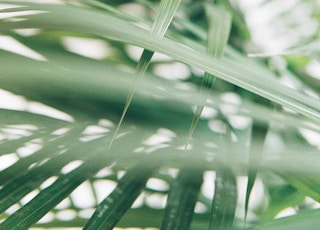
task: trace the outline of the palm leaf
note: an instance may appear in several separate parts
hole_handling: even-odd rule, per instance
[[[217,28],[222,28],[222,37],[216,38],[212,24],[208,35],[203,4],[198,1],[162,1],[155,22],[153,14],[157,1],[96,1],[76,0],[50,4],[24,0],[0,2],[0,55],[1,59],[0,122],[0,192],[1,228],[10,229],[69,227],[104,228],[106,224],[111,228],[118,227],[205,229],[210,225],[210,229],[243,229],[243,209],[248,215],[246,228],[284,229],[289,228],[314,228],[319,198],[318,143],[310,135],[317,138],[319,131],[319,107],[317,87],[306,81],[306,68],[312,61],[311,47],[298,51],[310,57],[298,58],[291,57],[256,59],[248,58],[244,50],[252,48],[247,29],[241,19],[244,10],[237,2],[216,1],[214,6],[206,5],[207,15],[219,18],[210,21]],[[200,97],[197,89],[208,76],[220,78],[215,84],[215,90],[205,95],[206,102],[194,99]],[[135,96],[126,115],[126,122],[118,133],[116,123],[123,112],[122,104],[129,93]],[[171,67],[178,63],[188,72],[183,79],[169,80]],[[97,60],[86,54],[92,41],[97,41],[105,55]],[[226,45],[228,20],[213,11],[224,6],[232,16],[230,39]],[[200,114],[204,104],[207,109],[194,125],[200,131],[192,133],[188,121]],[[291,217],[274,219],[285,208],[293,208],[298,213]],[[251,187],[255,181],[263,185],[264,196],[257,203],[257,191]],[[132,50],[136,45],[145,50],[137,67],[137,59]],[[185,151],[185,137],[189,130],[193,136],[192,146]],[[158,68],[164,67],[169,70],[165,79],[158,76]],[[138,69],[142,69],[146,79],[133,81]],[[293,82],[297,89],[292,89],[279,82],[283,79]],[[169,59],[151,59],[154,52],[166,55]],[[245,187],[235,186],[247,176],[248,180],[247,193]],[[67,42],[68,39],[82,42],[78,48]],[[317,7],[312,7],[310,18],[316,18]],[[277,1],[270,1],[256,4],[264,7]],[[285,15],[276,15],[276,20],[288,20]],[[302,3],[310,7],[313,0],[309,0]],[[191,106],[199,108],[195,115],[191,110]],[[32,53],[20,52],[17,46]],[[275,112],[274,103],[282,106]],[[277,65],[278,58],[286,65]],[[179,4],[179,15],[174,13]],[[165,2],[167,6],[173,11],[166,11]],[[14,42],[14,46],[8,45],[8,41]],[[132,88],[144,89],[136,92]]]
[[[118,185],[112,193],[104,200],[97,206],[97,209],[84,228],[85,229],[113,229],[114,227],[124,214],[131,206],[140,193],[150,175],[158,166],[149,164],[148,167],[145,167],[145,162],[127,171],[125,176],[119,181]]]
[[[6,29],[38,27],[38,28],[67,29],[71,31],[75,28],[80,32],[95,34],[138,46],[167,55],[175,59],[207,72],[259,95],[302,114],[317,122],[320,115],[318,110],[319,106],[318,101],[301,93],[295,91],[285,86],[278,84],[270,72],[267,76],[263,76],[259,73],[246,68],[227,59],[221,60],[217,60],[198,51],[188,48],[182,45],[167,39],[159,39],[148,36],[148,32],[138,27],[110,15],[105,15],[87,10],[72,7],[62,6],[56,6],[36,5],[34,9],[47,11],[51,14],[45,13],[28,16],[29,20],[12,23],[1,22],[2,31]],[[73,15],[62,23],[56,22],[55,18],[59,18],[70,13]],[[79,26],[77,22],[83,17],[91,19]],[[96,18],[95,22],[89,21],[93,18]],[[103,24],[104,21],[111,22],[107,24]],[[130,34],[130,39],[127,35]]]
[[[211,217],[209,225],[209,230],[222,229],[230,229],[232,228],[235,215],[235,211],[237,200],[236,183],[235,178],[232,172],[226,168],[225,168],[220,171],[216,171],[215,188],[215,193],[213,202],[212,206]]]
[[[190,169],[182,169],[179,174],[178,178],[176,180],[172,185],[172,189],[168,196],[167,206],[161,227],[161,229],[189,229],[192,219],[197,199],[198,192],[199,192],[202,180],[202,171],[198,169],[195,169],[195,173],[190,173]]]

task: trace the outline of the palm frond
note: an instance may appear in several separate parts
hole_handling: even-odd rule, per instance
[[[283,52],[276,57],[267,55],[257,58],[248,57],[247,53],[270,53],[267,45],[264,50],[252,44],[256,41],[256,33],[250,22],[250,10],[243,7],[243,1],[217,1],[213,4],[196,1],[134,1],[82,0],[53,2],[18,0],[0,2],[0,98],[0,229],[56,228],[112,229],[116,227],[127,227],[171,229],[280,229],[295,228],[318,229],[319,188],[319,90],[314,67],[318,57],[312,46],[319,40],[319,31],[311,30],[291,43],[292,48],[306,41],[312,41],[309,45]],[[313,0],[299,1],[275,12],[269,22],[293,26],[289,31],[301,31],[297,25],[298,20],[291,17],[295,10],[308,9],[306,23],[319,17],[318,3]],[[219,80],[215,82],[215,90],[205,94],[206,103],[198,99],[202,80],[211,82],[213,76]],[[258,9],[269,9],[279,1],[261,1],[252,5]],[[130,110],[123,112],[123,105],[129,91]],[[121,114],[126,114],[126,120],[118,131],[117,126]],[[193,138],[192,145],[185,148],[187,133]],[[294,213],[289,217],[282,217],[287,209]],[[147,77],[136,82],[139,72]],[[194,118],[192,129],[189,122]]]

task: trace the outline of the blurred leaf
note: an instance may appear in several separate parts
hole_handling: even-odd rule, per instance
[[[34,224],[44,216],[47,212],[53,208],[83,182],[91,177],[108,164],[111,158],[106,158],[102,160],[99,153],[98,156],[93,156],[76,169],[67,174],[60,176],[52,185],[47,188],[43,190],[34,198],[20,209],[10,216],[1,224],[1,228],[6,229],[24,229],[28,228]]]
[[[290,173],[284,174],[280,173],[281,176],[293,186],[295,187],[306,195],[309,196],[315,200],[319,202],[320,202],[320,178],[318,177],[306,175],[302,172],[298,172],[294,173]]]
[[[266,136],[268,131],[268,127],[263,128],[263,130],[259,130],[259,132],[257,132],[257,128],[254,124],[252,127],[252,131],[251,142],[256,144],[251,144],[251,150],[249,156],[248,180],[247,183],[245,201],[245,222],[248,214],[249,202],[252,191],[260,166],[263,155],[263,149],[265,141]]]
[[[181,0],[161,0],[160,3],[159,9],[157,10],[157,14],[151,30],[151,35],[156,37],[159,38],[163,38],[178,8],[181,2]]]
[[[284,152],[281,157],[276,160],[270,160],[264,162],[264,166],[266,166],[273,171],[282,177],[290,184],[304,194],[319,202],[320,200],[320,186],[319,171],[316,166],[320,160],[319,155],[319,151],[317,150],[311,152],[305,151],[303,156],[300,151],[302,146],[296,146],[295,150],[288,147],[287,150],[290,154]]]
[[[237,204],[237,193],[243,195],[244,187],[236,189],[236,179],[249,175],[246,208],[255,218],[248,218],[247,228],[285,229],[290,228],[314,228],[317,211],[305,212],[301,210],[315,208],[319,199],[319,148],[318,143],[320,110],[317,87],[305,77],[305,68],[312,59],[286,58],[289,64],[276,66],[263,59],[249,59],[243,50],[251,50],[252,46],[246,35],[247,29],[239,20],[242,10],[249,25],[250,15],[237,1],[216,1],[215,6],[227,7],[233,18],[230,40],[219,38],[210,39],[212,50],[207,53],[205,21],[203,3],[195,0],[181,1],[179,11],[171,24],[172,17],[178,5],[163,9],[156,18],[157,23],[151,24],[159,2],[143,0],[118,2],[77,0],[54,3],[25,0],[9,0],[0,2],[1,88],[9,92],[1,91],[1,105],[18,109],[0,109],[0,191],[1,229],[24,229],[32,226],[48,228],[82,227],[87,223],[103,227],[106,219],[111,226],[128,227],[159,227],[163,216],[163,227],[201,229],[207,228],[210,217],[210,229],[242,229],[242,218],[234,213],[243,208],[241,201]],[[199,132],[194,132],[194,140],[187,152],[183,148],[189,121],[193,115],[191,107],[205,105],[197,99],[202,72],[223,79],[214,84],[216,90],[207,94],[206,110],[197,125]],[[148,78],[134,83],[139,89],[126,116],[127,120],[111,149],[106,151],[126,97],[132,87],[137,61],[134,45],[145,50],[140,65]],[[167,69],[179,62],[185,63],[186,75],[184,79],[170,80],[170,70],[164,78],[156,76],[161,65],[165,64]],[[248,207],[249,196],[259,168],[264,190],[269,192],[254,206]],[[85,55],[91,41],[98,41],[105,49],[105,55],[97,60]],[[91,193],[83,201],[93,200],[85,209],[78,205],[75,196],[83,184]],[[141,207],[129,207],[140,193],[148,178],[160,182],[159,186],[147,185]],[[272,220],[277,213],[283,209],[297,206],[297,216]],[[169,196],[166,209],[152,206],[149,198]],[[210,35],[219,35],[215,29],[227,29],[221,14],[211,26]],[[292,9],[308,7],[313,14],[317,10],[314,0],[300,1]],[[164,60],[154,59],[148,72],[147,67],[154,51],[170,57]],[[67,38],[86,41],[74,50],[65,42]],[[214,171],[217,177],[213,202],[209,178],[214,177]],[[19,52],[15,46],[22,46],[37,56]],[[96,213],[88,223],[88,214],[98,205]],[[218,50],[224,57],[218,58],[208,53]],[[179,4],[179,1],[161,1],[160,8],[165,4]],[[298,89],[288,89],[287,81],[298,85]],[[274,102],[286,107],[274,112]],[[272,0],[257,5],[269,6],[277,2]],[[310,55],[313,46],[299,52]],[[41,220],[47,213],[52,219],[45,223]],[[193,210],[196,200],[204,209]],[[279,16],[275,11],[274,23],[279,17],[286,18],[285,12]],[[109,183],[116,188],[109,197]],[[202,171],[205,176],[205,182],[200,190]],[[155,164],[162,164],[153,171],[148,168]],[[207,4],[208,14],[214,13],[211,6]],[[16,43],[13,47],[6,43],[8,39]],[[260,155],[263,144],[267,154]],[[11,103],[11,95],[20,101]],[[317,201],[304,200],[307,195]],[[107,197],[99,206],[96,201]],[[250,143],[250,127],[254,127]],[[34,107],[45,109],[43,116],[39,110]],[[268,140],[264,142],[265,132],[268,132]],[[308,19],[314,19],[314,15],[307,15]],[[277,125],[269,126],[270,120]],[[102,213],[107,219],[98,217]],[[99,183],[105,186],[99,190]],[[265,178],[272,173],[273,178]]]
[[[67,137],[61,136],[58,140],[47,144],[43,149],[29,157],[21,159],[15,164],[2,172],[0,173],[4,174],[4,179],[6,178],[10,179],[3,186],[0,193],[0,212],[4,211],[15,203],[19,202],[21,198],[33,190],[38,188],[43,181],[52,176],[58,176],[63,166],[74,160],[85,160],[91,157],[86,154],[89,150],[84,147],[84,145],[74,140],[74,137]],[[57,149],[56,146],[61,143],[61,139],[70,141],[68,146],[68,150],[61,154],[61,149]],[[37,164],[33,167],[30,169],[31,164]],[[49,156],[50,159],[43,163]],[[25,183],[27,181],[30,183]]]
[[[29,20],[15,22],[13,23],[1,22],[1,31],[5,32],[6,29],[23,28],[40,28],[63,29],[93,34],[111,38],[120,41],[142,47],[146,49],[165,54],[173,58],[214,75],[231,83],[255,93],[277,103],[285,106],[310,118],[314,121],[318,123],[320,116],[319,108],[320,108],[319,102],[315,99],[307,96],[280,84],[278,84],[271,72],[267,75],[262,75],[260,73],[242,66],[227,59],[217,60],[204,54],[167,39],[158,39],[148,35],[148,32],[132,24],[109,15],[69,6],[49,6],[37,4],[34,9],[49,11],[50,13],[44,13],[37,15],[26,16]],[[54,19],[63,17],[63,15],[73,15],[60,23]],[[79,19],[84,17],[89,19],[85,21]],[[81,25],[78,24],[79,20],[83,22]],[[105,25],[105,21],[110,22]],[[19,1],[15,1],[13,2],[22,3]]]
[[[11,125],[24,124],[33,125],[39,129],[40,131],[49,129],[53,130],[62,126],[66,126],[70,125],[70,123],[62,120],[51,117],[46,116],[26,111],[10,110],[1,108],[0,111],[0,124],[1,126],[6,125],[6,126]],[[13,63],[9,64],[13,57],[12,57],[9,53],[8,57],[9,61],[5,64],[13,65]],[[6,72],[6,76],[10,76],[10,72]],[[5,82],[9,85],[8,81]],[[13,56],[16,58],[17,58],[17,56]],[[16,72],[14,73],[18,73],[20,72]],[[5,79],[4,77],[1,79]],[[12,79],[10,79],[10,83]]]
[[[320,221],[318,217],[320,213],[318,209],[307,211],[292,216],[281,218],[268,222],[264,223],[259,229],[268,230],[279,230],[292,229],[296,230],[301,229],[306,229],[315,230],[319,228]]]
[[[270,203],[267,212],[262,215],[262,219],[266,221],[271,220],[276,216],[279,212],[288,207],[293,207],[301,203],[304,199],[304,195],[300,193],[297,189],[289,185],[286,185],[282,186],[272,186],[268,187],[270,198]]]
[[[268,57],[282,55],[289,56],[293,55],[302,56],[308,56],[313,57],[319,60],[320,60],[320,50],[319,48],[320,44],[320,40],[314,40],[298,47],[295,47],[287,49],[282,52],[276,53],[265,53],[249,54],[249,57]]]

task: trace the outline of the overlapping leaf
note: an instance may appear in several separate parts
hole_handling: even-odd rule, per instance
[[[285,106],[308,117],[317,123],[320,116],[319,107],[319,102],[313,98],[304,95],[278,83],[270,72],[267,76],[253,70],[237,64],[227,59],[217,60],[207,55],[167,39],[158,39],[150,36],[147,31],[127,22],[109,15],[99,13],[84,9],[66,6],[59,6],[35,5],[31,8],[34,9],[51,12],[36,15],[26,16],[29,20],[15,22],[15,23],[1,21],[1,31],[4,32],[8,29],[21,28],[40,28],[68,30],[94,34],[142,47],[146,49],[165,54],[175,59],[200,69],[257,94],[270,100]],[[73,15],[60,22],[55,18],[62,18],[64,15]],[[78,23],[82,17],[88,18],[80,25]],[[15,2],[21,4],[21,1],[13,1]],[[103,23],[106,21],[110,23]]]

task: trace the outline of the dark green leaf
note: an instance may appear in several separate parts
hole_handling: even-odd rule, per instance
[[[236,180],[234,175],[230,169],[226,168],[222,168],[216,172],[215,187],[214,197],[212,205],[211,216],[209,226],[209,230],[213,230],[232,229],[233,223],[235,216],[235,211],[237,204],[237,195]]]
[[[161,227],[162,230],[185,230],[189,229],[193,217],[194,211],[195,206],[202,181],[202,171],[198,169],[191,171],[188,169],[182,169],[179,174],[177,178],[173,183],[169,193],[168,198],[166,209]]]

